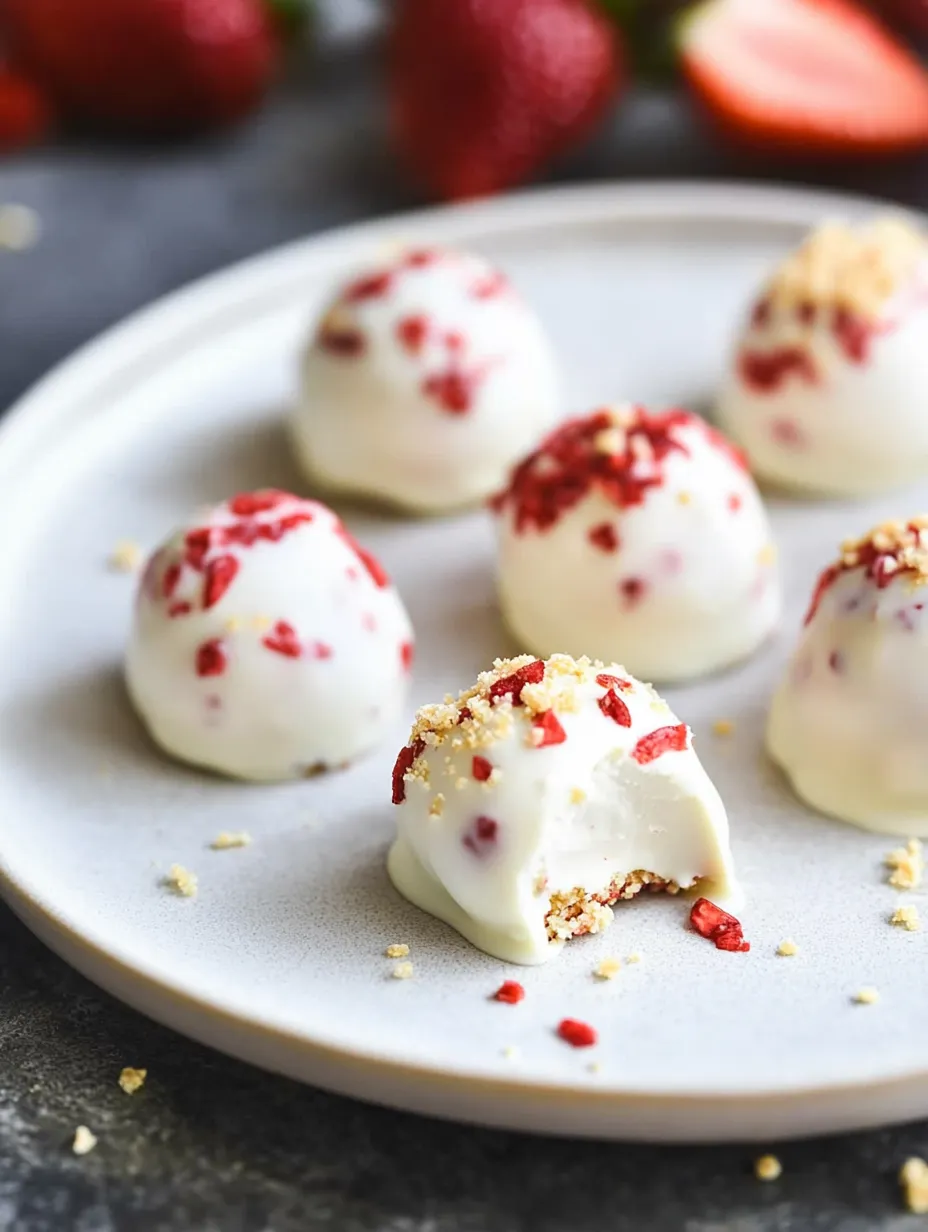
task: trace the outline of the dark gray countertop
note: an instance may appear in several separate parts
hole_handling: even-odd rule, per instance
[[[799,1232],[818,1230],[905,1232],[928,1223],[903,1211],[895,1179],[899,1164],[911,1153],[928,1154],[928,1125],[775,1148],[785,1166],[781,1181],[763,1186],[751,1174],[751,1148],[661,1149],[539,1139],[437,1123],[322,1094],[225,1059],[148,1022],[100,993],[44,949],[0,906],[0,1231],[5,1232],[110,1232],[304,1232],[318,1228],[404,1232],[588,1232],[654,1229],[694,1232]],[[33,205],[45,225],[42,243],[29,253],[0,257],[0,402],[7,405],[54,362],[129,311],[196,276],[288,239],[326,227],[422,204],[390,160],[374,55],[348,48],[299,74],[249,127],[231,136],[179,148],[124,149],[75,144],[35,152],[0,164],[0,199]],[[748,164],[718,152],[674,97],[644,94],[633,98],[594,144],[558,169],[557,180],[621,177],[714,176],[792,179],[888,196],[906,204],[928,206],[928,158],[871,167],[793,168]],[[120,1068],[128,1063],[149,1068],[148,1084],[130,1100],[115,1085]],[[78,1123],[90,1124],[101,1140],[93,1154],[77,1159],[68,1146]]]

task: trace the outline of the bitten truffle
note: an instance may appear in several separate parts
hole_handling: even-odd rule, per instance
[[[637,676],[660,681],[684,680],[721,668],[752,653],[776,625],[780,611],[780,586],[769,524],[754,484],[739,453],[700,418],[680,409],[654,413],[637,406],[602,409],[557,428],[514,472],[508,487],[492,502],[498,516],[498,589],[504,616],[523,645],[541,655],[562,651],[624,662]]]
[[[157,743],[178,759],[243,779],[282,780],[346,763],[378,743],[402,711],[413,653],[413,631],[401,600],[377,560],[357,544],[333,512],[324,505],[275,490],[238,494],[175,532],[149,560],[139,587],[126,657],[126,680],[134,705]]]
[[[928,259],[928,241],[904,219],[889,217],[858,227],[832,223],[817,229],[772,275],[758,297],[740,340],[718,404],[718,424],[746,450],[756,474],[777,483],[822,494],[866,494],[906,483],[928,472]]]
[[[869,829],[905,835],[928,836],[928,514],[903,522],[888,522],[861,539],[846,541],[837,560],[823,571],[810,604],[800,641],[771,705],[766,744],[773,759],[783,768],[799,796],[815,809]]]
[[[674,892],[700,881],[716,895],[735,895],[726,809],[692,748],[691,734],[650,687],[634,679],[623,668],[557,654],[546,662],[528,656],[498,662],[457,698],[421,709],[393,770],[393,791],[398,833],[387,863],[394,885],[409,901],[450,924],[478,947],[504,960],[529,964],[544,962],[569,938],[601,930],[612,920],[610,905],[646,889]]]
[[[407,249],[363,272],[342,288],[323,314],[304,357],[301,399],[293,417],[292,431],[299,460],[309,477],[330,488],[378,498],[422,514],[479,503],[503,483],[510,467],[555,420],[558,409],[558,384],[552,350],[537,319],[500,272],[478,256],[444,248]]]

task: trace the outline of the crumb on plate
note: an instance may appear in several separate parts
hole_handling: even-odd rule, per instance
[[[613,957],[608,957],[601,960],[594,970],[593,975],[600,980],[613,980],[618,974],[621,967],[620,961]]]
[[[718,736],[727,736],[733,733],[734,727],[734,723],[728,719],[721,718],[714,721],[712,727],[713,733]]]
[[[928,1214],[928,1163],[920,1157],[911,1157],[902,1166],[899,1173],[899,1182],[902,1188],[906,1206],[909,1211],[916,1214]]]
[[[924,870],[924,857],[922,843],[916,837],[908,840],[905,847],[896,848],[887,853],[884,859],[885,864],[891,871],[888,881],[891,886],[900,889],[913,889],[920,886]]]
[[[867,1005],[875,1004],[879,999],[879,994],[876,988],[868,986],[862,988],[854,994],[853,1001],[858,1004]]]
[[[219,833],[210,845],[211,849],[216,850],[225,850],[243,847],[250,845],[252,841],[250,834],[246,832],[228,832],[224,831]]]
[[[798,952],[798,947],[792,939],[786,938],[780,942],[777,948],[777,954],[780,956],[795,956]]]
[[[403,958],[407,957],[410,951],[408,944],[402,943],[388,945],[385,951],[386,957],[393,959]]]
[[[72,1150],[75,1155],[82,1156],[87,1154],[94,1149],[98,1141],[97,1137],[93,1134],[89,1128],[83,1125],[79,1125],[75,1131],[72,1146]]]
[[[143,554],[141,547],[135,542],[130,540],[118,540],[108,558],[109,567],[114,571],[128,573],[137,570],[142,562]]]
[[[174,890],[177,895],[184,897],[195,897],[198,891],[198,876],[178,863],[171,866],[167,876],[164,880],[167,886]]]
[[[147,1076],[147,1069],[130,1067],[124,1067],[119,1075],[118,1084],[125,1093],[130,1095],[134,1093],[143,1086]]]
[[[890,917],[890,924],[904,928],[907,931],[913,932],[920,930],[920,921],[917,907],[914,905],[905,905],[896,908]]]
[[[412,962],[406,961],[397,964],[392,971],[392,978],[400,980],[406,980],[413,976],[414,970]]]
[[[754,1165],[755,1176],[761,1181],[774,1181],[782,1175],[782,1166],[778,1158],[771,1154],[765,1154],[756,1159]]]

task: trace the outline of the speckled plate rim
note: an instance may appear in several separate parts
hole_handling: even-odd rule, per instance
[[[430,1115],[544,1133],[544,1110],[557,1110],[550,1131],[592,1137],[671,1141],[763,1140],[859,1128],[910,1119],[928,1114],[928,1070],[891,1074],[863,1083],[699,1093],[598,1089],[585,1085],[465,1075],[442,1068],[408,1064],[301,1035],[234,1012],[178,980],[172,983],[121,950],[117,940],[71,926],[15,868],[15,857],[0,846],[0,894],[28,927],[59,955],[101,987],[156,1020],[206,1044],[263,1067],[345,1094]],[[667,219],[807,226],[827,215],[865,216],[886,203],[825,192],[725,183],[677,183],[601,184],[524,193],[496,201],[430,210],[352,226],[279,248],[201,280],[136,313],[58,366],[13,406],[0,425],[0,480],[23,474],[48,441],[93,414],[93,407],[149,376],[186,349],[299,291],[310,265],[317,276],[331,274],[360,259],[380,242],[400,235],[465,244],[485,233]]]

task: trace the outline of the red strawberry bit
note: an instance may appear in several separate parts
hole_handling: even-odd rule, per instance
[[[846,665],[844,656],[839,651],[835,650],[830,653],[828,660],[828,665],[831,671],[837,674],[843,674]],[[905,614],[903,613],[897,613],[897,616]]]
[[[576,1048],[582,1048],[594,1046],[598,1041],[598,1033],[592,1026],[579,1020],[569,1018],[565,1018],[558,1024],[557,1031],[558,1036],[567,1043]]]
[[[292,625],[284,621],[278,621],[269,635],[262,639],[262,645],[269,650],[282,656],[295,659],[301,657],[302,647],[295,629]]]
[[[265,489],[257,492],[241,493],[233,497],[228,503],[230,511],[237,516],[244,517],[250,517],[262,512],[268,511],[291,499],[288,493],[274,489]]]
[[[377,622],[375,617],[370,613],[364,613],[362,616],[362,627],[369,632],[376,632],[377,628]]]
[[[809,384],[816,384],[820,378],[813,357],[804,349],[796,345],[763,352],[743,350],[738,359],[738,370],[743,383],[755,392],[764,394],[776,392],[793,376]]]
[[[424,268],[437,263],[441,260],[442,254],[438,249],[415,249],[407,252],[403,259],[403,263],[407,268],[418,269]]]
[[[209,609],[219,602],[234,580],[239,570],[239,564],[235,557],[227,554],[218,557],[206,564],[203,595],[203,604],[205,609]]]
[[[463,846],[479,857],[485,855],[497,842],[499,826],[497,821],[485,816],[477,817],[471,832],[464,836]]]
[[[738,493],[733,493],[729,495],[727,502],[728,509],[733,513],[739,512],[742,507],[743,503],[742,497]]]
[[[489,699],[491,703],[507,697],[511,699],[513,706],[522,705],[522,690],[526,685],[541,683],[544,678],[545,670],[545,663],[541,660],[535,660],[507,676],[501,678],[491,685],[489,692]]]
[[[316,641],[309,646],[308,650],[312,658],[322,661],[332,658],[333,654],[333,650],[328,644],[318,641]]]
[[[344,358],[356,358],[362,355],[366,349],[366,339],[362,331],[356,327],[338,326],[329,322],[323,322],[317,334],[317,342],[320,348],[336,356]]]
[[[491,762],[486,758],[481,755],[475,755],[472,760],[472,775],[474,779],[480,782],[485,782],[489,780],[493,772],[493,767]]]
[[[403,670],[408,672],[412,668],[414,657],[414,646],[412,642],[406,641],[401,644],[400,649],[400,659]]]
[[[840,308],[835,313],[833,327],[835,335],[849,361],[856,364],[865,364],[869,359],[872,343],[876,332],[869,322],[844,308]]]
[[[598,704],[603,714],[622,727],[629,728],[632,724],[631,714],[627,706],[611,687],[602,698],[598,698]]]
[[[671,726],[666,726],[653,731],[639,740],[632,752],[632,757],[641,765],[649,764],[667,752],[680,752],[686,750],[688,743],[688,728],[684,723]]]
[[[217,638],[206,641],[197,648],[195,662],[196,672],[199,677],[209,677],[222,675],[227,667],[227,657],[222,640]]]
[[[712,940],[718,949],[736,952],[748,952],[751,944],[743,939],[742,925],[736,918],[723,910],[706,898],[699,898],[692,907],[690,915],[690,922],[695,931],[705,938]]]
[[[377,299],[385,297],[392,288],[394,276],[393,271],[388,270],[376,274],[364,276],[351,283],[345,290],[342,297],[347,303],[354,303],[371,299]]]
[[[406,799],[405,782],[405,775],[425,749],[425,743],[421,738],[417,738],[413,743],[400,750],[395,763],[392,774],[392,803],[397,806]]]
[[[493,999],[500,1002],[513,1005],[523,1001],[526,995],[524,987],[519,982],[512,980],[506,980],[493,995]]]
[[[167,613],[170,619],[186,616],[192,611],[192,604],[186,601],[177,601],[169,605]]]
[[[167,568],[164,573],[162,581],[162,591],[165,598],[171,598],[175,592],[181,576],[181,565],[177,563],[172,563]]]
[[[472,717],[472,713],[469,707],[463,707],[459,713],[457,719],[457,725],[460,725],[466,721],[470,720]]]
[[[634,688],[630,680],[605,673],[602,673],[596,676],[596,683],[602,687],[609,689],[612,688],[623,690],[628,690]]]
[[[647,586],[646,582],[642,579],[637,577],[630,577],[622,581],[619,585],[620,592],[627,606],[632,607],[636,606],[643,598],[646,592]]]
[[[185,562],[196,570],[201,570],[206,556],[213,544],[214,537],[212,528],[204,527],[189,531],[185,537]]]
[[[429,332],[429,322],[427,317],[423,315],[414,315],[402,318],[398,323],[396,328],[397,338],[404,349],[413,355],[418,355],[422,350],[427,340]]]
[[[533,732],[533,744],[535,748],[539,748],[564,743],[568,736],[553,709],[534,716],[532,720]]]
[[[508,278],[499,270],[494,270],[493,272],[480,278],[471,285],[470,293],[474,298],[483,300],[493,298],[505,293],[509,288]]]
[[[454,354],[459,354],[464,350],[465,344],[465,340],[463,334],[459,331],[449,331],[444,334],[443,339],[444,344],[448,351]]]
[[[663,462],[674,452],[689,453],[676,434],[682,427],[693,426],[707,431],[702,421],[681,409],[655,414],[637,406],[632,420],[624,431],[624,448],[618,453],[603,452],[596,442],[601,435],[615,427],[611,414],[600,410],[587,417],[570,420],[551,433],[536,451],[515,468],[508,488],[491,500],[491,506],[498,514],[511,507],[517,534],[532,529],[542,533],[557,524],[561,517],[592,492],[598,492],[619,509],[642,505],[650,491],[664,484]],[[638,449],[645,449],[654,462],[643,474],[638,458]]]
[[[605,522],[592,527],[589,531],[587,536],[590,543],[604,552],[613,553],[617,551],[620,545],[620,539],[612,523]]]
[[[428,376],[423,383],[422,388],[424,395],[437,402],[441,408],[449,414],[458,415],[464,414],[471,410],[479,385],[485,377],[486,369],[474,369],[467,371],[458,367],[451,367],[443,372]]]
[[[383,589],[390,585],[390,578],[376,557],[361,546],[344,525],[339,524],[335,531],[339,536],[352,550],[378,588]]]
[[[815,303],[810,300],[804,300],[800,302],[796,311],[799,320],[802,325],[806,327],[811,327],[815,321],[817,316],[817,307]]]
[[[770,426],[772,438],[787,449],[802,449],[805,445],[805,436],[795,421],[781,418],[773,421]]]

